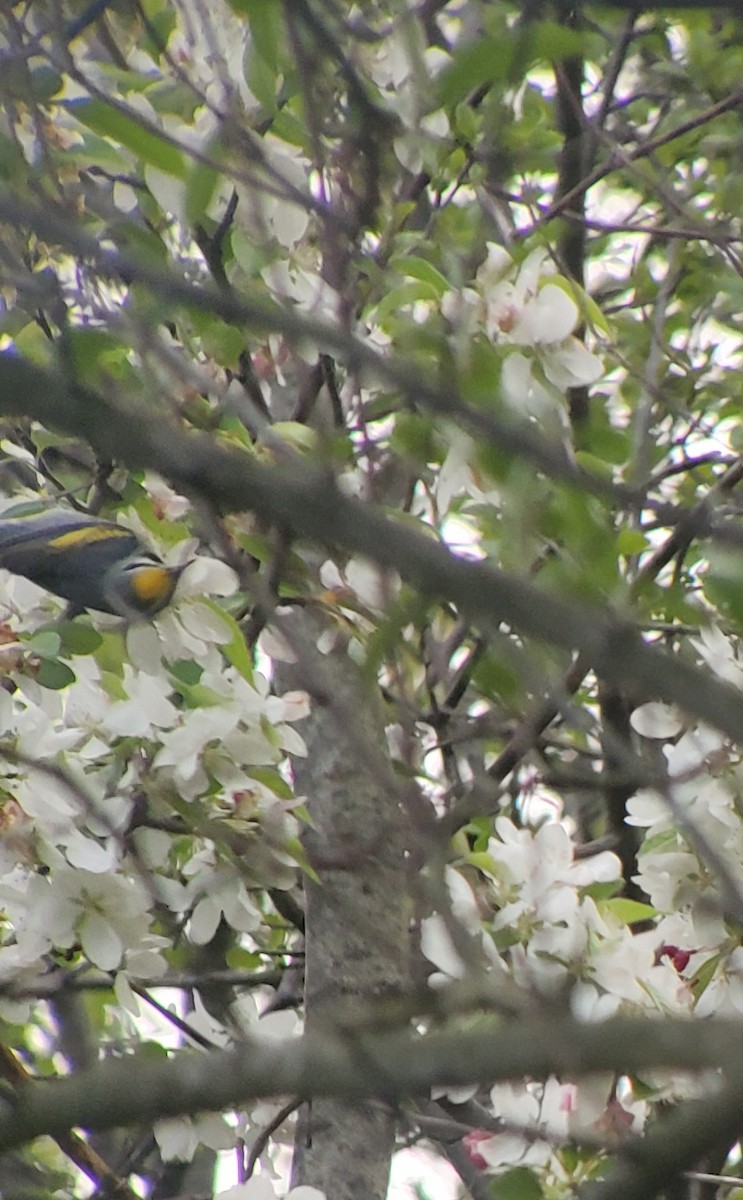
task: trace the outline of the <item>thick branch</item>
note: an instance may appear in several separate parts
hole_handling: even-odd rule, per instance
[[[427,1093],[433,1085],[451,1086],[523,1078],[543,1079],[552,1074],[573,1079],[596,1071],[641,1072],[658,1066],[698,1070],[723,1064],[743,1078],[742,1022],[712,1019],[692,1024],[687,1020],[620,1020],[582,1026],[570,1018],[540,1018],[505,1024],[483,1018],[477,1029],[460,1032],[437,1031],[422,1036],[409,1033],[322,1033],[286,1040],[256,1040],[229,1051],[175,1053],[169,1061],[134,1055],[102,1062],[94,1068],[59,1080],[28,1083],[11,1097],[0,1097],[0,1150],[10,1149],[42,1134],[59,1135],[74,1125],[94,1131],[129,1124],[147,1124],[158,1118],[236,1106],[253,1098],[339,1096],[352,1100],[377,1097],[388,1100]]]
[[[604,610],[560,598],[523,579],[510,575],[492,565],[460,558],[444,546],[392,520],[375,507],[342,494],[331,476],[297,458],[290,467],[270,468],[244,453],[218,445],[209,435],[184,431],[174,423],[133,407],[118,407],[87,391],[68,391],[62,381],[14,356],[0,357],[0,413],[30,416],[51,427],[86,438],[99,454],[114,458],[130,466],[153,468],[186,493],[202,495],[226,511],[252,510],[263,519],[282,524],[301,537],[363,555],[392,570],[425,595],[453,600],[465,615],[490,630],[504,623],[524,634],[568,650],[581,650],[598,674],[611,683],[632,686],[640,695],[665,700],[708,722],[736,741],[743,739],[743,693],[699,669],[646,644],[633,626]]]
[[[638,1141],[633,1141],[624,1154],[620,1155],[604,1181],[587,1185],[581,1192],[581,1200],[652,1200],[662,1191],[667,1196],[677,1194],[671,1185],[688,1169],[694,1167],[710,1148],[721,1143],[728,1147],[739,1138],[743,1124],[741,1109],[743,1102],[743,1085],[737,1077],[709,1099],[680,1106]]]
[[[589,492],[612,500],[616,505],[637,503],[635,492],[579,467],[559,444],[555,444],[522,421],[507,420],[498,415],[464,405],[450,381],[441,387],[417,367],[381,355],[370,345],[339,328],[253,297],[240,297],[211,286],[196,286],[181,276],[130,255],[102,248],[98,241],[51,207],[35,211],[9,195],[0,192],[0,219],[34,230],[39,236],[59,244],[76,257],[92,263],[101,278],[145,285],[156,298],[168,305],[206,311],[227,321],[262,332],[278,332],[292,344],[312,343],[338,356],[351,370],[364,371],[399,392],[409,404],[448,418],[477,438],[485,439],[505,453],[532,463],[551,478],[569,481]],[[164,319],[160,309],[156,319]]]

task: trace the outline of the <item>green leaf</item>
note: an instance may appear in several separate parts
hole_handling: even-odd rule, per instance
[[[0,179],[17,186],[24,177],[26,169],[26,163],[18,146],[5,135],[0,135]]]
[[[254,680],[253,662],[242,631],[241,627],[231,614],[209,597],[204,596],[200,601],[220,617],[232,635],[229,641],[220,645],[220,649],[227,659],[238,671],[248,683],[252,684]]]
[[[141,261],[158,265],[167,261],[167,250],[162,239],[151,229],[125,217],[121,217],[118,221],[112,223],[112,231],[116,237],[117,244],[131,252],[136,254]],[[152,308],[153,302],[151,293],[142,288],[137,290],[137,294],[144,297]]]
[[[471,866],[491,876],[499,876],[498,866],[491,855],[486,852],[473,852],[467,856],[467,863]]]
[[[593,454],[585,450],[579,450],[576,454],[576,461],[579,466],[596,475],[608,479],[612,479],[612,473],[610,464]]]
[[[277,421],[271,427],[271,435],[279,438],[294,450],[300,453],[312,454],[317,452],[319,440],[318,433],[312,428],[300,422],[292,421]]]
[[[203,347],[206,354],[215,359],[224,368],[236,369],[238,365],[241,353],[245,350],[245,335],[244,330],[215,319],[203,332]]]
[[[657,854],[665,852],[675,853],[684,846],[679,833],[674,829],[668,829],[651,836],[646,836],[642,843],[639,853],[641,857],[647,854]]]
[[[438,301],[439,295],[437,289],[428,282],[415,279],[392,288],[383,296],[377,308],[377,317],[381,324],[387,316],[397,317],[402,309],[413,304],[419,300]]]
[[[208,210],[221,177],[220,173],[215,167],[199,162],[195,162],[188,175],[186,186],[185,201],[185,213],[187,221],[191,226],[198,224]],[[209,157],[213,156],[213,147],[209,147],[208,152]]]
[[[104,330],[85,327],[74,327],[69,330],[66,343],[76,374],[82,381],[92,384],[101,383],[111,370],[126,364],[131,354],[130,348],[117,338]]]
[[[60,653],[61,647],[61,639],[59,634],[56,630],[48,629],[44,629],[35,633],[29,637],[28,642],[29,648],[35,653],[43,658],[56,659]]]
[[[504,360],[503,352],[488,339],[478,335],[474,339],[470,348],[468,372],[461,381],[462,394],[466,400],[483,408],[492,409],[497,402],[500,378]],[[492,461],[503,453],[497,445],[483,441],[479,447],[479,457],[482,464]],[[508,413],[505,419],[515,423],[513,413]],[[498,478],[500,474],[497,470],[494,477]]]
[[[438,82],[437,95],[437,104],[444,107],[455,104],[467,97],[482,84],[491,83],[506,76],[513,57],[513,44],[504,38],[500,39],[479,39],[457,53],[452,64],[442,72]]]
[[[258,56],[276,74],[279,68],[279,53],[283,28],[283,16],[282,5],[274,0],[248,0],[248,6],[253,11],[249,13],[252,43]]]
[[[722,954],[713,954],[696,971],[691,984],[695,999],[698,1000],[709,985],[713,978],[722,958]]]
[[[440,297],[450,290],[450,284],[441,272],[425,259],[415,256],[394,257],[389,264],[403,276],[416,279],[430,284]]]
[[[203,669],[199,663],[192,659],[184,659],[172,662],[169,667],[171,676],[181,684],[187,687],[195,686],[200,680],[203,674]]]
[[[101,686],[109,697],[115,701],[127,701],[129,697],[120,678],[108,671],[102,671],[100,681]]]
[[[703,590],[705,599],[739,624],[743,626],[743,554],[715,548],[709,552],[710,566],[703,578]]]
[[[391,443],[393,449],[399,451],[400,455],[411,458],[416,462],[424,463],[434,461],[436,457],[435,430],[429,418],[418,413],[402,411],[396,418]]]
[[[248,950],[241,946],[231,946],[227,952],[225,957],[226,965],[233,970],[253,971],[262,969],[265,965],[264,959],[256,952]]]
[[[183,154],[150,127],[146,127],[137,120],[120,109],[97,99],[70,102],[67,106],[74,117],[82,124],[96,133],[126,147],[143,162],[151,164],[167,174],[185,180],[187,172]]]
[[[613,898],[618,889],[621,885],[621,880],[614,880],[603,882],[596,882],[587,885],[581,889],[581,894],[592,898],[599,905],[607,902]]]
[[[292,788],[274,767],[250,767],[249,776],[270,789],[279,799],[290,801],[293,796]]]
[[[608,398],[597,394],[592,397],[593,410],[585,444],[590,449],[594,462],[597,460],[614,465],[620,465],[626,462],[631,450],[628,430],[614,428],[604,420],[605,412],[601,413],[599,420],[594,417],[599,408],[605,409],[609,404]]]
[[[567,25],[551,20],[543,20],[534,24],[530,30],[531,35],[530,48],[532,62],[546,59],[551,61],[568,56],[579,56],[586,51],[586,36],[581,30],[573,29]]]
[[[312,829],[316,829],[316,826],[312,819],[308,809],[304,804],[296,805],[292,810],[292,815],[299,821]]]
[[[254,45],[249,55],[246,72],[246,80],[251,91],[261,105],[270,112],[275,111],[277,104],[276,100],[278,76],[275,68],[258,51]]]
[[[19,354],[34,364],[46,366],[50,365],[50,343],[37,322],[25,326],[14,338],[14,345]]]
[[[76,682],[76,676],[69,666],[57,659],[49,658],[42,658],[36,676],[37,681],[42,687],[52,690],[60,690]]]
[[[169,1057],[170,1053],[169,1049],[160,1043],[150,1040],[139,1042],[134,1046],[132,1054],[132,1061],[136,1068],[136,1064],[138,1060],[150,1062],[154,1060],[163,1060]]]
[[[304,873],[317,884],[321,884],[321,881],[315,870],[310,865],[303,846],[299,838],[290,838],[284,845],[284,849],[296,862]]]
[[[181,698],[186,706],[191,709],[219,707],[224,705],[225,701],[224,695],[218,693],[207,685],[199,683],[191,685],[175,680],[174,689]]]
[[[504,1174],[498,1176],[497,1185],[494,1189],[493,1193],[497,1200],[542,1200],[543,1194],[541,1184],[536,1174],[529,1168],[521,1166],[511,1169]]]
[[[648,538],[638,530],[624,528],[619,531],[616,541],[617,549],[620,554],[627,556],[634,555],[642,552],[648,548]]]
[[[518,695],[521,682],[519,671],[504,661],[498,654],[486,654],[475,666],[473,681],[484,694],[492,698],[497,697],[507,701],[515,699]]]
[[[586,320],[596,329],[608,336],[610,332],[610,327],[608,322],[602,311],[594,299],[585,292],[581,290],[581,307],[584,313]]]
[[[615,897],[603,902],[601,907],[613,915],[624,924],[629,925],[659,916],[658,910],[651,906],[634,900],[622,897]]]
[[[63,651],[68,654],[81,656],[93,654],[102,645],[103,639],[100,633],[92,626],[80,621],[66,621],[57,623],[56,629],[60,637]]]

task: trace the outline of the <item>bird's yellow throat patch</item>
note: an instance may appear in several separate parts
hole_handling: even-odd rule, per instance
[[[145,602],[149,602],[159,600],[170,595],[175,588],[175,581],[171,573],[164,567],[154,564],[150,567],[143,567],[139,568],[131,581],[132,589],[139,599]]]

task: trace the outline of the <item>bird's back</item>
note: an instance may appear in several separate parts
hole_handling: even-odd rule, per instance
[[[139,541],[132,532],[116,524],[70,510],[54,509],[32,517],[8,518],[0,521],[0,566],[29,579],[50,591],[84,607],[91,606],[111,611],[103,590],[103,575],[113,564],[141,549]]]

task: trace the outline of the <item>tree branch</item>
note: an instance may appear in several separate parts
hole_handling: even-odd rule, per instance
[[[632,686],[640,695],[665,700],[710,723],[735,741],[743,739],[743,695],[739,690],[646,643],[631,623],[597,607],[562,599],[531,583],[486,563],[460,558],[443,545],[387,517],[380,509],[343,494],[330,474],[295,457],[289,467],[270,468],[247,454],[219,445],[207,434],[185,431],[173,422],[148,411],[146,421],[137,406],[122,407],[84,389],[69,392],[64,381],[11,354],[0,358],[0,413],[25,414],[53,428],[85,437],[99,454],[108,455],[132,467],[148,467],[159,472],[183,492],[203,496],[225,511],[253,510],[261,519],[284,525],[300,536],[360,554],[390,569],[426,596],[451,599],[470,618],[489,630],[504,624],[562,649],[581,651],[606,682]]]
[[[564,448],[538,433],[524,421],[511,420],[463,404],[451,380],[441,385],[426,376],[419,366],[384,357],[364,341],[335,326],[251,297],[241,297],[209,285],[199,286],[176,274],[130,255],[102,248],[99,241],[81,230],[52,206],[37,210],[0,191],[0,219],[33,230],[39,236],[66,248],[71,254],[93,264],[100,277],[130,284],[136,281],[151,290],[155,297],[167,304],[206,312],[253,331],[280,333],[291,345],[314,343],[321,349],[337,354],[350,370],[366,372],[400,393],[411,406],[420,407],[454,422],[473,436],[488,441],[508,455],[531,462],[550,478],[567,481],[591,493],[607,498],[617,505],[637,505],[638,496],[635,491],[577,466]],[[156,319],[165,319],[160,310]]]
[[[389,1101],[427,1093],[432,1086],[452,1086],[524,1078],[543,1079],[551,1075],[573,1078],[598,1071],[641,1072],[658,1066],[694,1070],[725,1065],[735,1076],[721,1096],[736,1100],[735,1112],[738,1123],[743,1094],[743,1022],[717,1019],[691,1023],[687,1020],[615,1020],[582,1026],[572,1019],[540,1017],[506,1024],[483,1017],[475,1029],[427,1033],[327,1032],[287,1040],[264,1039],[245,1042],[234,1050],[204,1053],[188,1050],[175,1052],[168,1061],[137,1054],[100,1062],[96,1067],[64,1078],[27,1083],[11,1097],[0,1096],[0,1151],[12,1148],[44,1133],[56,1137],[73,1126],[98,1130],[202,1111],[219,1111],[256,1098],[338,1096],[351,1100],[379,1098]]]

